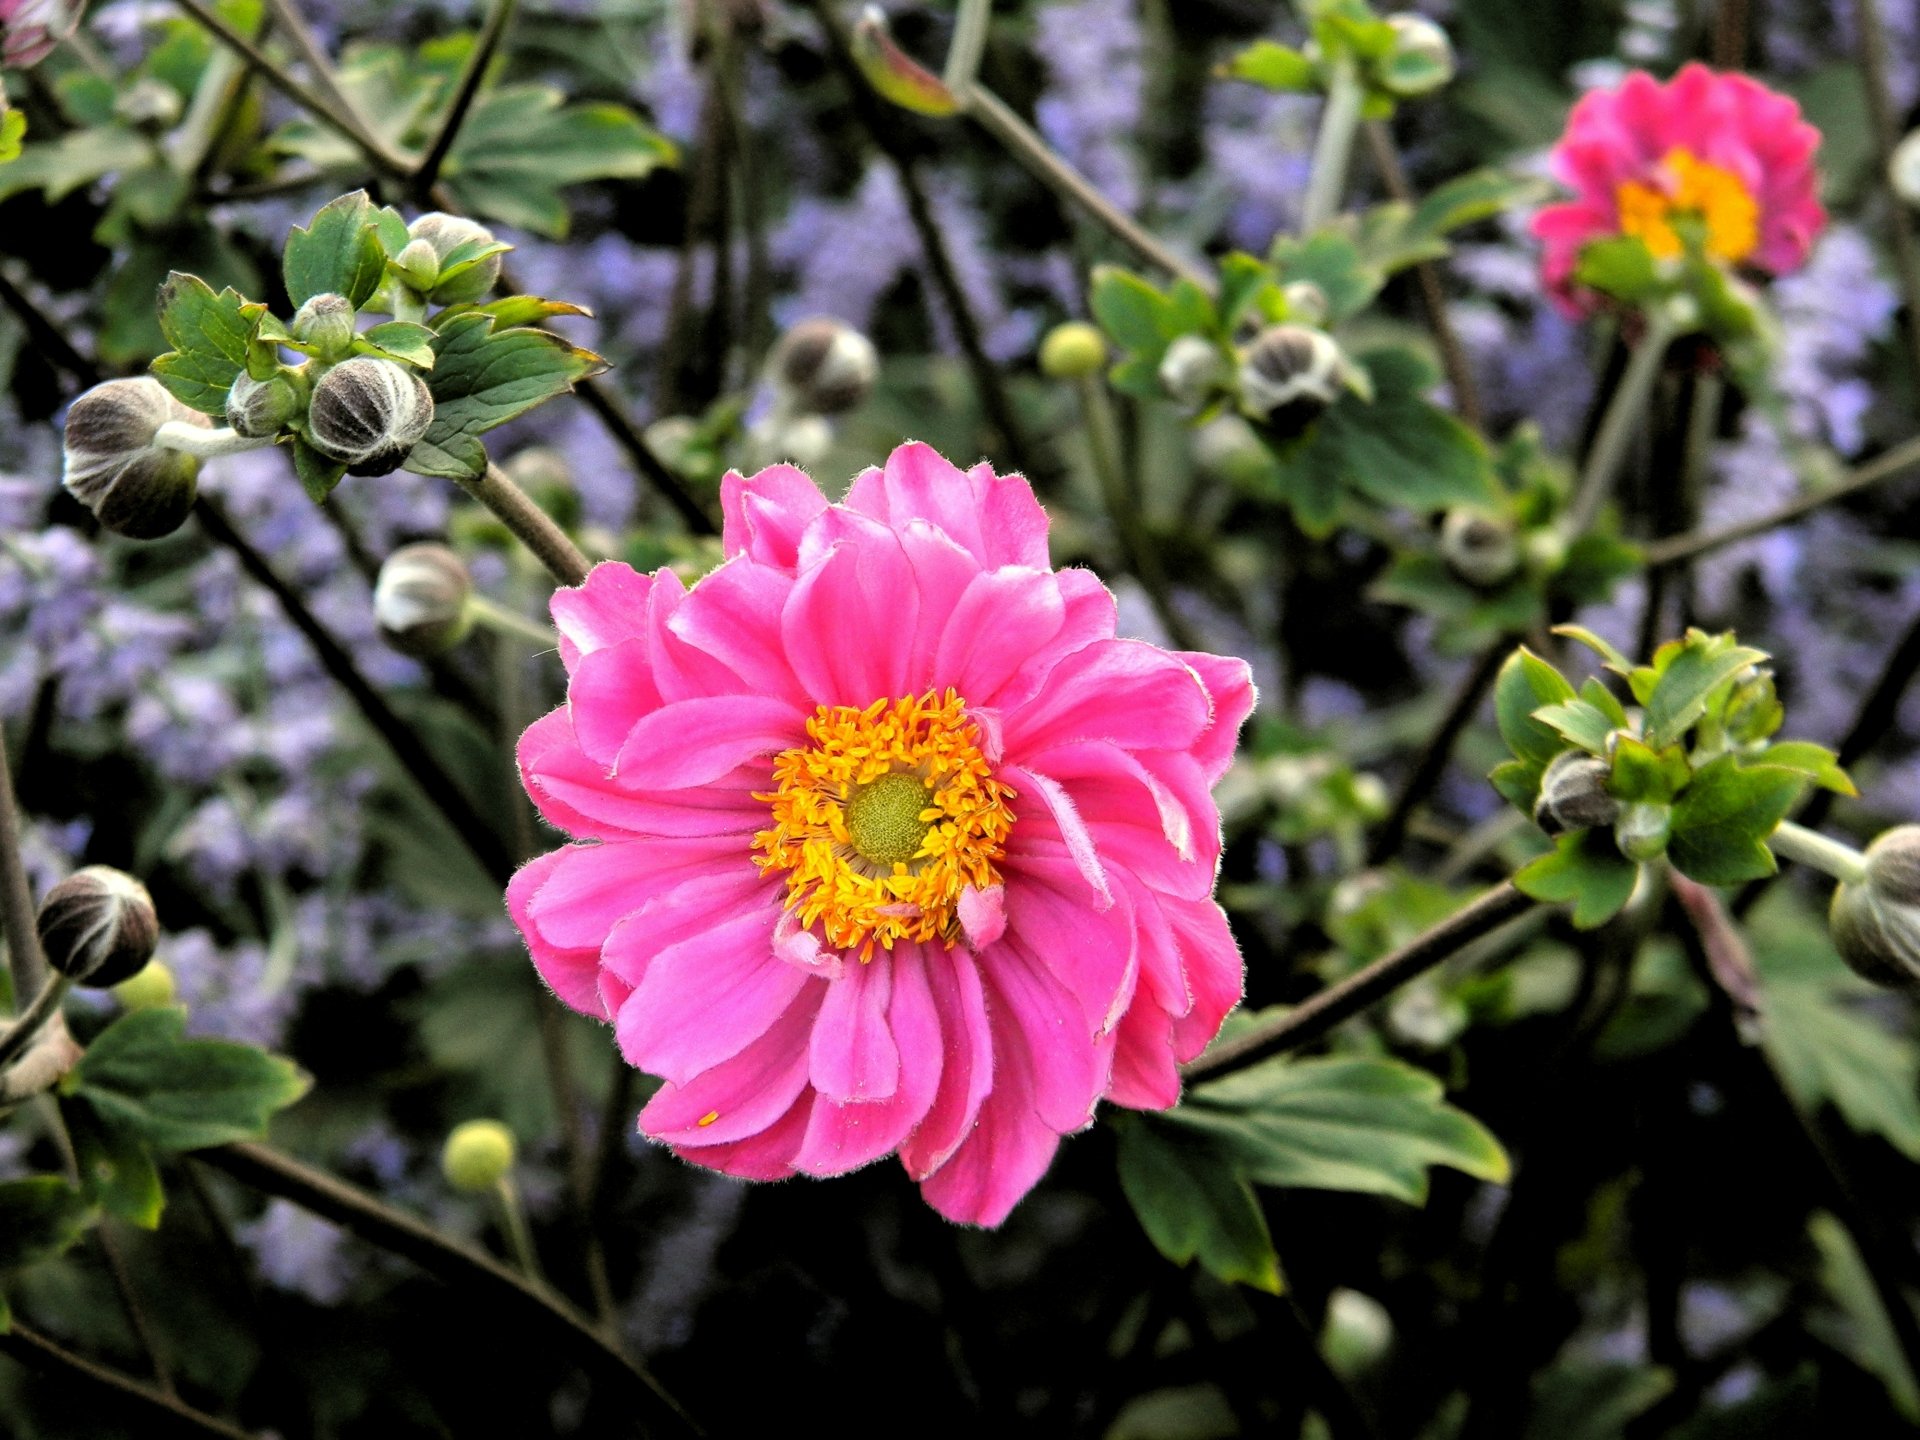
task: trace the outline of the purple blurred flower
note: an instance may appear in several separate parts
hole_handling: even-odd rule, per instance
[[[1142,194],[1134,141],[1143,110],[1142,40],[1134,0],[1071,0],[1040,7],[1035,19],[1034,48],[1047,65],[1051,83],[1034,108],[1039,128],[1050,144],[1124,211],[1136,211]]]
[[[338,1304],[348,1293],[358,1269],[341,1230],[289,1201],[274,1198],[258,1218],[238,1228],[235,1236],[254,1254],[262,1277],[278,1288],[298,1293],[324,1307]]]

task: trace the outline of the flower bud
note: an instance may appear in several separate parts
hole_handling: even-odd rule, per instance
[[[148,134],[158,134],[172,128],[181,118],[183,107],[179,92],[163,81],[149,77],[136,80],[119,96],[114,105],[114,117]]]
[[[1778,731],[1784,721],[1784,709],[1777,696],[1771,670],[1749,667],[1737,680],[1727,702],[1723,717],[1723,727],[1729,740],[1738,745],[1752,745],[1764,741]]]
[[[374,614],[383,639],[401,653],[423,658],[443,653],[463,640],[471,624],[468,602],[473,589],[470,573],[458,555],[445,545],[430,542],[406,545],[390,554],[380,568],[373,595]]]
[[[164,961],[155,958],[139,971],[113,987],[113,994],[123,1009],[130,1012],[173,1005],[177,998],[177,986],[171,969]]]
[[[478,1192],[491,1189],[509,1173],[515,1160],[515,1142],[512,1133],[498,1121],[481,1119],[464,1122],[450,1131],[442,1152],[442,1170],[449,1183],[461,1190]]]
[[[1905,137],[1894,149],[1889,162],[1889,181],[1895,193],[1908,204],[1920,208],[1920,128]]]
[[[870,340],[849,325],[829,317],[816,317],[799,322],[781,337],[770,359],[775,382],[801,412],[830,416],[850,410],[865,400],[877,379],[878,355]]]
[[[1325,332],[1301,325],[1283,324],[1264,329],[1244,354],[1239,372],[1242,408],[1251,416],[1286,434],[1296,434],[1336,400],[1343,380],[1344,361],[1337,345]]]
[[[226,409],[227,424],[240,436],[257,439],[277,436],[301,411],[301,394],[293,379],[285,372],[277,373],[265,380],[256,380],[243,372],[233,383],[229,391]]]
[[[440,265],[439,258],[432,245],[423,240],[412,240],[392,260],[392,267],[410,288],[424,295],[431,291],[438,281]]]
[[[82,986],[110,987],[130,978],[149,963],[159,940],[159,926],[151,898],[139,880],[108,866],[88,866],[54,886],[43,899],[36,922],[40,942],[51,967]]]
[[[1481,588],[1491,588],[1506,582],[1518,569],[1522,558],[1511,525],[1500,517],[1467,507],[1456,507],[1446,513],[1440,532],[1439,553],[1450,569],[1469,584]]]
[[[1315,326],[1323,325],[1329,313],[1329,303],[1323,287],[1311,281],[1295,281],[1284,286],[1282,291],[1288,318],[1301,324]]]
[[[1097,375],[1107,362],[1107,347],[1105,338],[1097,327],[1082,321],[1074,321],[1057,325],[1044,337],[1039,354],[1040,369],[1045,376],[1056,379],[1080,379]]]
[[[110,531],[134,538],[151,540],[171,533],[183,524],[196,499],[199,462],[195,457],[153,444],[161,425],[176,421],[209,428],[209,419],[181,403],[155,378],[140,377],[107,381],[81,395],[68,410],[64,439],[64,487]]]
[[[1228,364],[1218,346],[1198,335],[1186,334],[1177,337],[1168,345],[1157,372],[1159,383],[1170,399],[1184,411],[1198,414],[1229,384]]]
[[[1544,525],[1527,532],[1521,543],[1524,562],[1530,574],[1538,578],[1545,578],[1557,574],[1565,565],[1568,553],[1567,541],[1553,525]]]
[[[1548,834],[1612,825],[1620,812],[1620,804],[1605,788],[1612,768],[1604,761],[1578,749],[1561,752],[1548,766],[1543,776],[1533,818]]]
[[[1378,78],[1382,87],[1397,97],[1412,98],[1432,92],[1451,80],[1456,69],[1453,49],[1445,30],[1425,17],[1409,12],[1388,17],[1387,22],[1395,32],[1392,48],[1380,65]]]
[[[372,357],[354,357],[331,368],[315,386],[308,410],[308,437],[313,446],[332,459],[346,464],[349,474],[367,476],[388,474],[398,468],[432,424],[434,407],[429,388],[415,371],[398,362]]]
[[[312,347],[324,358],[330,359],[347,354],[353,344],[356,331],[356,312],[345,296],[334,293],[324,293],[312,297],[298,309],[288,329],[294,339]]]
[[[1665,851],[1671,830],[1671,805],[1655,802],[1633,802],[1622,807],[1614,828],[1616,846],[1624,857],[1637,863],[1647,863],[1660,857]]]
[[[1861,976],[1879,985],[1910,988],[1920,983],[1920,825],[1899,825],[1876,838],[1865,852],[1866,878],[1857,884],[1841,884],[1835,891],[1829,914],[1830,934],[1843,961]]]
[[[403,261],[414,244],[425,243],[435,256],[434,279],[427,297],[437,304],[447,305],[480,301],[488,295],[498,281],[502,268],[502,257],[496,253],[442,281],[437,277],[446,260],[460,246],[471,243],[486,245],[494,243],[495,235],[485,227],[465,218],[432,211],[417,218],[409,228],[410,244],[399,258]]]

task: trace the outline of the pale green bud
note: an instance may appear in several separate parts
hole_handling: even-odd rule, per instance
[[[1616,846],[1624,857],[1637,863],[1647,863],[1660,857],[1665,851],[1671,831],[1671,805],[1655,802],[1633,802],[1623,806],[1614,825]]]
[[[458,644],[470,630],[472,582],[469,571],[458,555],[445,545],[427,542],[406,545],[390,554],[380,567],[373,595],[374,613],[382,638],[397,651],[416,657],[427,657],[443,653]]]
[[[256,380],[244,373],[236,378],[229,391],[226,409],[227,424],[239,435],[249,438],[264,438],[276,436],[302,412],[303,388],[284,370],[264,380]]]
[[[1447,512],[1442,524],[1439,540],[1439,554],[1450,569],[1468,584],[1489,590],[1511,578],[1520,567],[1521,557],[1511,524],[1501,517],[1468,507],[1455,507]]]
[[[421,287],[431,301],[441,305],[477,302],[484,299],[497,284],[502,268],[502,256],[496,253],[444,276],[445,262],[457,249],[467,244],[491,245],[495,240],[493,232],[471,220],[438,212],[431,212],[418,217],[409,228],[410,243],[399,258],[404,259],[416,244],[424,242],[434,254],[433,279],[429,286]]]
[[[442,1153],[442,1171],[449,1183],[459,1189],[474,1192],[490,1190],[511,1172],[515,1159],[515,1142],[512,1133],[500,1122],[488,1119],[465,1121],[448,1134]]]
[[[294,339],[312,347],[326,360],[346,355],[354,342],[356,331],[356,311],[344,295],[325,293],[311,297],[297,311],[288,329]]]
[[[1453,78],[1456,66],[1453,48],[1444,30],[1431,20],[1416,14],[1404,13],[1387,17],[1395,33],[1393,48],[1379,66],[1378,77],[1381,87],[1397,97],[1411,98],[1427,94],[1443,86]]]
[[[170,967],[157,957],[131,976],[113,987],[113,995],[125,1011],[129,1012],[170,1006],[177,1001],[177,985]]]
[[[1104,368],[1107,358],[1107,342],[1098,328],[1083,321],[1071,321],[1053,327],[1043,339],[1039,354],[1040,369],[1045,376],[1057,379],[1080,379],[1096,375]]]
[[[1224,391],[1231,379],[1228,364],[1218,345],[1198,335],[1186,334],[1177,337],[1168,345],[1157,371],[1157,377],[1162,388],[1174,403],[1189,413],[1198,413]]]

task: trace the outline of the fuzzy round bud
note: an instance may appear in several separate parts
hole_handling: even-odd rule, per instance
[[[330,359],[347,354],[353,344],[356,331],[356,310],[344,295],[324,293],[312,297],[298,309],[288,329],[294,339],[312,347],[324,358]]]
[[[209,419],[181,403],[155,378],[140,377],[108,381],[86,392],[69,407],[64,436],[64,487],[110,531],[134,538],[153,539],[170,534],[184,523],[196,498],[199,461],[190,455],[153,444],[160,427],[173,421],[210,428]]]
[[[374,614],[382,637],[393,649],[419,658],[442,654],[463,640],[471,624],[469,604],[473,584],[468,569],[458,555],[445,545],[426,542],[407,545],[391,553],[380,567],[373,595]]]
[[[475,302],[484,299],[498,281],[502,268],[502,257],[497,253],[476,262],[443,279],[438,278],[449,256],[462,246],[469,244],[488,245],[495,242],[495,235],[485,227],[471,220],[438,212],[431,212],[418,217],[409,228],[410,245],[424,242],[433,251],[435,258],[435,278],[428,298],[441,305]]]
[[[39,939],[51,967],[82,986],[110,987],[130,978],[150,962],[159,939],[159,926],[151,898],[141,882],[110,866],[88,866],[54,886],[43,899],[36,922]]]
[[[1611,767],[1605,762],[1581,750],[1568,750],[1555,757],[1543,774],[1533,819],[1549,834],[1612,825],[1620,813],[1620,804],[1606,789]]]
[[[1468,507],[1456,507],[1446,513],[1439,536],[1439,551],[1443,560],[1454,573],[1471,585],[1485,589],[1501,585],[1520,568],[1521,557],[1512,526],[1503,518]]]
[[[1288,318],[1302,324],[1316,326],[1324,324],[1329,313],[1329,303],[1323,288],[1312,281],[1297,281],[1285,285],[1282,291]]]
[[[801,412],[823,415],[839,414],[858,406],[870,393],[877,377],[879,356],[866,336],[838,319],[817,317],[798,322],[781,337],[772,354],[771,367],[775,381]]]
[[[113,987],[113,994],[123,1009],[130,1012],[173,1005],[177,998],[177,987],[171,968],[157,957],[130,977]]]
[[[1389,93],[1405,99],[1432,93],[1454,77],[1453,42],[1447,38],[1447,33],[1423,15],[1388,15],[1386,23],[1393,27],[1393,47],[1380,63],[1380,86]]]
[[[1896,194],[1908,204],[1920,208],[1920,128],[1910,133],[1895,147],[1889,162],[1889,181]]]
[[[1637,863],[1647,863],[1660,857],[1665,852],[1671,830],[1671,805],[1655,802],[1634,802],[1622,806],[1614,827],[1616,847],[1624,857]]]
[[[301,396],[295,382],[286,373],[277,373],[265,380],[257,380],[242,372],[229,389],[226,410],[227,425],[240,435],[249,438],[266,438],[276,436],[301,412]]]
[[[1284,324],[1264,329],[1244,354],[1239,372],[1242,408],[1250,415],[1286,433],[1296,433],[1335,401],[1343,382],[1344,362],[1337,344],[1323,331],[1300,325]]]
[[[439,278],[440,260],[432,245],[423,240],[412,240],[392,259],[392,267],[408,287],[424,295],[432,291]]]
[[[1080,379],[1097,375],[1106,364],[1107,348],[1105,338],[1097,327],[1082,321],[1071,321],[1053,327],[1043,339],[1038,356],[1042,374],[1055,379]]]
[[[1920,985],[1920,825],[1907,824],[1888,830],[1875,839],[1865,852],[1866,877],[1860,883],[1843,883],[1836,889],[1829,913],[1830,932],[1842,960],[1862,977],[1882,986],[1910,988]]]
[[[329,457],[346,465],[350,474],[361,476],[384,475],[397,469],[431,425],[435,408],[428,387],[415,371],[398,362],[372,357],[354,357],[331,368],[315,386],[308,410],[308,437],[313,446]]]
[[[1196,413],[1203,409],[1227,386],[1230,377],[1227,361],[1218,346],[1198,335],[1186,334],[1177,337],[1168,345],[1157,371],[1158,382],[1171,400],[1183,410]]]
[[[453,1129],[448,1136],[442,1151],[442,1171],[449,1183],[461,1190],[480,1192],[493,1188],[509,1173],[515,1161],[515,1142],[511,1131],[498,1121],[482,1119],[464,1122]]]

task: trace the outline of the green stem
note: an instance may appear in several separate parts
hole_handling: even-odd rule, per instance
[[[1097,376],[1085,376],[1076,381],[1094,466],[1106,505],[1129,565],[1142,584],[1160,622],[1177,647],[1190,650],[1198,645],[1190,628],[1172,605],[1169,581],[1159,555],[1146,532],[1137,498],[1124,470],[1117,418],[1103,380]]]
[[[509,636],[534,642],[544,649],[552,649],[558,644],[556,632],[478,593],[469,596],[467,607],[472,620],[501,636]]]
[[[1364,100],[1364,88],[1352,60],[1343,58],[1336,60],[1328,80],[1328,91],[1315,144],[1306,196],[1302,208],[1300,229],[1303,234],[1313,233],[1334,218],[1345,189],[1352,147]]]
[[[130,1416],[139,1416],[141,1432],[158,1435],[170,1433],[213,1436],[225,1440],[257,1440],[253,1433],[187,1405],[174,1396],[76,1354],[21,1324],[17,1316],[8,1330],[0,1334],[0,1350],[23,1365],[57,1379],[76,1394],[90,1392],[125,1408]]]
[[[957,96],[962,96],[973,86],[984,51],[991,17],[992,0],[960,0],[958,12],[943,75],[943,84]]]
[[[463,489],[487,508],[519,538],[559,584],[572,587],[584,583],[592,564],[558,525],[499,466],[490,462],[483,476],[459,481]]]
[[[1574,496],[1558,528],[1568,542],[1579,538],[1590,528],[1625,461],[1627,451],[1643,417],[1669,347],[1677,332],[1674,323],[1660,312],[1648,312],[1646,330],[1608,404]]]
[[[1865,857],[1861,852],[1846,844],[1832,839],[1792,821],[1782,820],[1766,842],[1777,855],[1821,871],[1845,883],[1856,884],[1864,882],[1867,876]]]
[[[14,1001],[19,1004],[23,997],[37,993],[48,971],[37,932],[35,910],[22,858],[21,829],[4,743],[0,743],[0,933],[6,941]],[[0,742],[4,741],[4,729],[0,727]]]
[[[154,446],[190,454],[202,459],[208,459],[270,447],[276,442],[274,437],[245,437],[228,428],[211,429],[181,421],[169,421],[162,424],[155,433],[152,442]]]
[[[508,1175],[497,1181],[496,1192],[501,1207],[509,1248],[519,1269],[529,1280],[542,1285],[546,1283],[533,1242],[531,1232],[517,1188]]]
[[[0,1035],[0,1071],[29,1047],[51,1017],[57,1013],[63,1000],[74,982],[63,974],[50,974],[31,1003],[14,1023]]]

